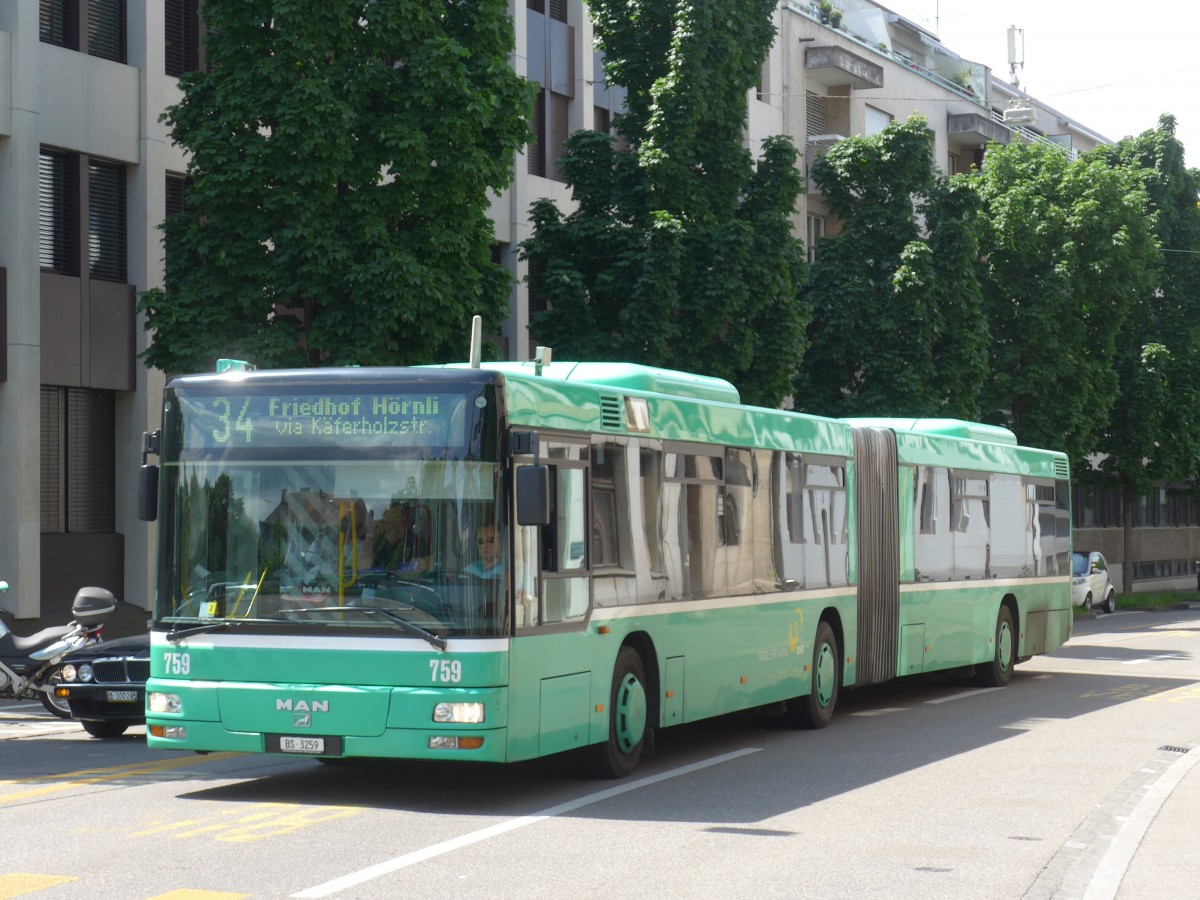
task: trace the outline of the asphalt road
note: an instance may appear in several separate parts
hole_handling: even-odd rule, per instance
[[[792,732],[745,715],[662,731],[656,752],[627,781],[605,782],[584,777],[572,755],[509,766],[380,762],[327,766],[308,760],[229,754],[196,755],[148,750],[140,728],[120,740],[92,740],[74,723],[52,719],[38,704],[0,702],[0,898],[173,898],[603,897],[858,898],[1071,898],[1196,896],[1200,855],[1191,850],[1192,802],[1200,796],[1200,768],[1190,770],[1200,748],[1200,609],[1079,618],[1074,638],[1056,654],[1022,664],[1007,689],[973,690],[929,675],[846,693],[833,725],[821,732]]]

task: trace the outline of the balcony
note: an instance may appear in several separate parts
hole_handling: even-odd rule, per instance
[[[882,66],[839,46],[814,46],[806,49],[805,54],[806,75],[809,80],[830,87],[849,86],[856,89],[882,88],[884,81],[884,71]]]
[[[993,120],[992,116],[972,112],[959,114],[951,113],[947,119],[947,131],[950,141],[957,144],[976,145],[984,145],[992,141],[1006,145],[1011,141],[1012,130]]]

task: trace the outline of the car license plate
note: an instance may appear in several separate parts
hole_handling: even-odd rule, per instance
[[[285,735],[280,737],[280,750],[287,753],[319,754],[325,752],[325,743],[324,738],[316,737],[298,737]]]
[[[108,702],[136,702],[138,698],[138,692],[131,690],[108,690],[105,695]]]

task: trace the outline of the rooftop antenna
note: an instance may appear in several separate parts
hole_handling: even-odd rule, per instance
[[[1011,24],[1007,30],[1008,48],[1008,59],[1010,71],[1011,82],[1014,87],[1019,86],[1019,77],[1017,73],[1018,69],[1023,69],[1024,61],[1024,40],[1023,29]]]

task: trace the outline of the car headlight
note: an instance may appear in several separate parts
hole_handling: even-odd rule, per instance
[[[78,668],[78,679],[83,682],[88,682],[92,681],[94,677],[94,673],[92,665],[87,663],[83,663]]]
[[[64,682],[73,682],[77,679],[78,675],[76,667],[70,663],[62,667],[61,672],[61,677]]]
[[[182,705],[180,696],[174,693],[150,692],[147,696],[147,707],[150,712],[159,713],[173,713],[177,714],[182,712]]]
[[[485,722],[485,708],[482,702],[444,702],[436,704],[433,713],[433,721],[440,723],[465,723],[476,724]]]

